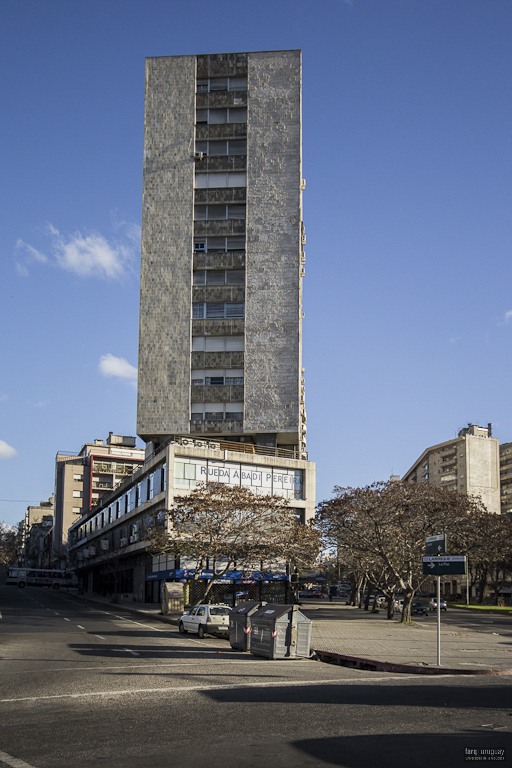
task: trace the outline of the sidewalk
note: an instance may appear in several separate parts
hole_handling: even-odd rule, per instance
[[[311,646],[321,660],[359,668],[386,671],[431,674],[501,674],[512,675],[512,617],[510,617],[510,628],[504,631],[502,627],[496,633],[472,630],[468,628],[444,624],[441,615],[441,667],[437,667],[437,625],[435,615],[431,615],[404,626],[398,620],[388,621],[383,610],[376,614],[336,602],[319,605],[319,601],[312,604],[305,603],[299,608],[312,622]],[[107,598],[83,595],[77,598],[101,604],[113,611],[121,609],[159,621],[178,626],[179,615],[161,615],[159,605],[124,602],[113,603]]]

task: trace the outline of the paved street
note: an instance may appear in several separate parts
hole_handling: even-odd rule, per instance
[[[336,766],[355,767],[463,765],[465,749],[508,749],[506,766],[512,763],[512,678],[445,676],[436,678],[358,671],[308,660],[270,661],[231,651],[226,640],[179,635],[175,626],[163,624],[150,616],[135,616],[113,606],[96,606],[72,596],[38,588],[18,589],[0,586],[0,765],[15,768],[88,768],[102,763],[114,768],[167,768],[177,766],[259,766],[263,763],[279,768],[291,766]]]

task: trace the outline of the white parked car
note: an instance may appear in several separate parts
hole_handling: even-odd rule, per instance
[[[229,631],[229,613],[231,609],[228,605],[222,604],[201,604],[190,609],[181,616],[179,623],[179,632],[183,634],[190,632],[197,633],[201,639],[207,634],[227,634]]]

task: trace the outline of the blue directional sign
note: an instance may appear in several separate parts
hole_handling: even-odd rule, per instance
[[[430,575],[467,574],[467,560],[466,556],[454,556],[443,555],[439,556],[427,556],[423,557],[423,575]]]

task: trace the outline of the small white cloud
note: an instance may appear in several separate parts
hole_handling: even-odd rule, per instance
[[[102,374],[107,377],[115,377],[127,380],[136,387],[137,380],[137,369],[129,363],[126,359],[112,355],[110,352],[100,358],[99,369]]]
[[[4,401],[8,400],[8,396],[5,394],[4,393],[0,393],[0,402],[4,402]]]
[[[30,261],[36,261],[42,263],[46,263],[48,260],[46,256],[36,249],[19,238],[16,243],[16,249],[25,251]]]
[[[508,310],[510,311],[505,312],[504,317],[504,321],[506,322],[512,319],[512,310]]]
[[[17,450],[4,441],[0,439],[0,459],[8,459],[13,457],[17,455]]]
[[[40,401],[35,404],[35,407],[40,408],[42,408],[47,407],[48,403],[48,401]]]
[[[26,277],[28,273],[28,265],[35,262],[44,263],[58,267],[81,277],[98,277],[109,280],[119,280],[129,272],[133,261],[140,248],[140,226],[123,222],[113,224],[115,229],[120,235],[118,239],[110,241],[98,232],[92,231],[86,234],[79,231],[65,237],[52,223],[47,223],[45,232],[51,239],[51,259],[22,240],[17,240],[16,249],[24,256],[23,260],[17,258],[16,269],[20,275]]]

